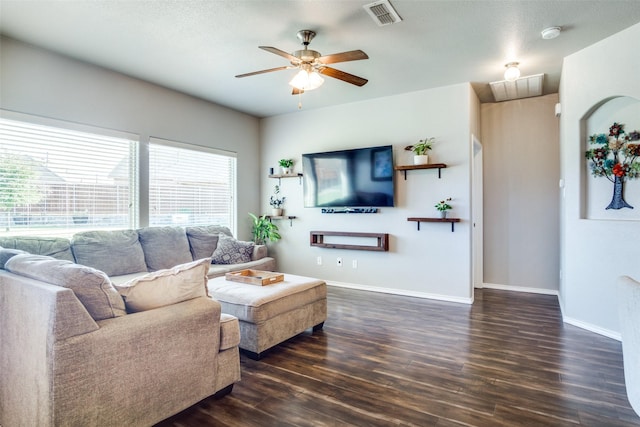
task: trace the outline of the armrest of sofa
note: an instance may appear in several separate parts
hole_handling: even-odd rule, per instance
[[[98,321],[100,329],[92,333],[74,337],[57,342],[53,350],[55,354],[52,366],[55,381],[53,401],[63,400],[65,411],[55,414],[55,425],[77,424],[82,425],[151,425],[215,393],[217,359],[220,343],[220,303],[204,296],[176,304],[120,317]],[[141,398],[151,393],[152,399]]]
[[[266,245],[258,245],[257,243],[254,247],[252,255],[251,260],[254,261],[265,258],[268,254],[267,247]]]
[[[57,341],[79,336],[87,336],[98,330],[98,326],[75,295],[72,290],[0,270],[0,337],[0,370],[2,377],[0,384],[0,425],[50,425],[52,407],[50,403],[52,384],[50,351]]]

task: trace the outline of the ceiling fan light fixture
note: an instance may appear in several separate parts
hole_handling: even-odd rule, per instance
[[[300,90],[307,91],[313,90],[318,88],[324,83],[324,79],[315,71],[310,72],[306,70],[302,69],[297,73],[289,83],[292,86]]]
[[[518,67],[519,63],[517,62],[510,62],[505,65],[506,69],[504,75],[504,79],[508,81],[513,81],[517,80],[520,76],[520,71]]]

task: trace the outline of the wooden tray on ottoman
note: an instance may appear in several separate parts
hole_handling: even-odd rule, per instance
[[[225,273],[225,279],[231,281],[260,286],[276,283],[284,280],[284,275],[285,274],[259,270],[248,269],[244,270],[241,270],[234,272]]]

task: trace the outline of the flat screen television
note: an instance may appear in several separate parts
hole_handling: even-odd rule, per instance
[[[383,146],[306,154],[302,155],[304,207],[389,207],[394,206],[394,180],[393,151],[391,145]]]

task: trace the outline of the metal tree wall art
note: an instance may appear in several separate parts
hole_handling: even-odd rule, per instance
[[[634,209],[623,199],[624,182],[628,179],[635,179],[640,177],[640,133],[636,130],[626,133],[624,129],[624,124],[614,123],[609,129],[609,134],[595,134],[589,137],[589,143],[597,146],[586,151],[586,158],[590,161],[589,166],[594,177],[605,177],[614,183],[613,197],[606,209],[620,209],[624,207]]]

